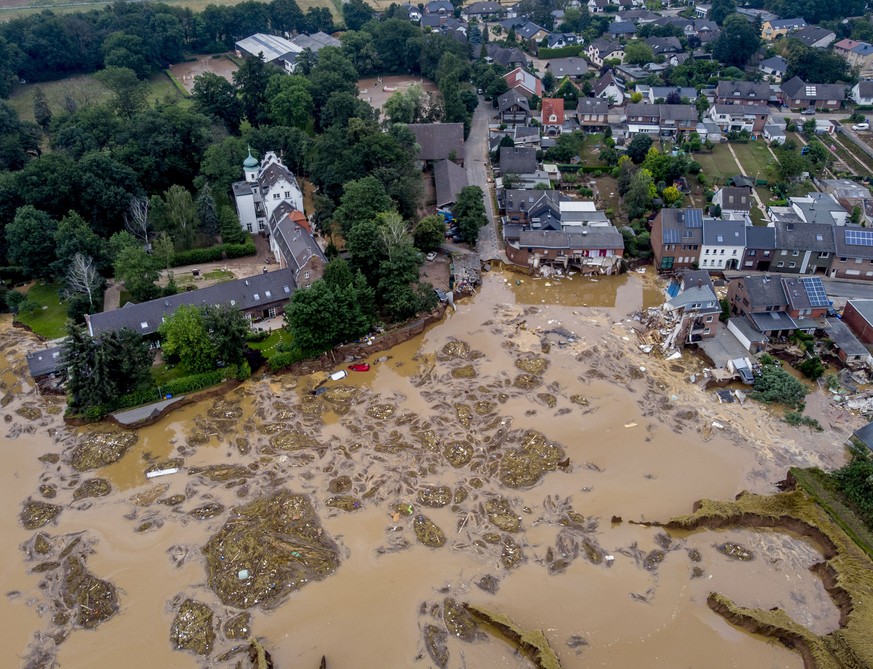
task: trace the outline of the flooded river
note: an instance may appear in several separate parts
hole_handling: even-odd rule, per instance
[[[318,397],[310,392],[325,377],[257,376],[225,397],[186,407],[131,435],[105,425],[74,430],[63,426],[60,400],[39,397],[29,384],[22,352],[33,345],[24,333],[2,324],[3,507],[2,667],[151,667],[250,666],[235,650],[249,633],[263,640],[278,669],[317,666],[323,654],[331,667],[531,667],[509,644],[458,624],[454,602],[466,602],[507,615],[522,628],[543,630],[565,668],[678,666],[800,668],[800,655],[729,625],[705,605],[710,591],[721,591],[742,606],[779,607],[819,634],[836,629],[840,615],[810,567],[823,559],[809,543],[787,534],[744,530],[671,534],[628,521],[662,521],[688,512],[699,497],[730,499],[743,490],[769,494],[791,465],[839,466],[843,460],[842,442],[855,426],[849,418],[829,413],[823,399],[810,400],[833,429],[815,435],[775,420],[759,405],[722,405],[687,379],[703,365],[692,355],[672,364],[640,353],[627,315],[659,300],[653,279],[635,274],[589,281],[536,281],[510,273],[491,273],[478,294],[423,335],[369,359],[373,369],[333,383]],[[211,609],[199,655],[172,646],[197,647],[180,623],[198,602]],[[53,521],[25,530],[19,515],[27,499],[52,504]],[[93,469],[83,445],[112,443],[117,461]],[[110,607],[113,585],[119,611],[88,626],[87,607]],[[90,577],[70,579],[70,556],[84,564]],[[145,471],[169,467],[180,472],[148,480]],[[110,594],[96,605],[93,588]]]

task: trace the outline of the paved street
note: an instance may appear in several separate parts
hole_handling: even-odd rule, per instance
[[[500,259],[499,247],[492,196],[493,192],[493,184],[488,183],[488,124],[491,113],[490,103],[480,97],[480,103],[474,112],[471,131],[465,145],[465,167],[467,171],[469,184],[479,186],[485,195],[485,207],[488,224],[480,230],[477,246],[477,251],[482,261],[487,261]]]

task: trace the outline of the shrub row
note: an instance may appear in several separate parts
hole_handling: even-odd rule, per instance
[[[199,248],[175,253],[172,260],[173,267],[210,262],[255,255],[256,249],[254,242],[250,240],[242,244],[227,243],[205,248]]]
[[[300,350],[293,350],[278,352],[269,357],[268,362],[270,368],[273,372],[296,363],[307,358]]]
[[[235,378],[239,372],[235,364],[227,367],[213,371],[186,376],[168,382],[160,386],[160,399],[169,394],[175,396],[200,390],[217,384],[229,378]],[[112,410],[124,409],[156,401],[158,400],[158,387],[153,385],[128,394],[119,398]]]
[[[561,48],[540,48],[538,51],[538,57],[542,59],[548,59],[568,57],[578,56],[583,52],[584,48],[582,45],[574,45]]]

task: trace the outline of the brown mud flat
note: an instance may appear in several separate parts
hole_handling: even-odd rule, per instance
[[[767,497],[745,494],[740,495],[735,502],[699,501],[692,514],[674,519],[663,527],[687,531],[740,527],[778,529],[808,538],[819,547],[826,561],[814,566],[813,570],[822,580],[825,588],[840,611],[840,628],[831,634],[817,635],[795,621],[783,611],[776,609],[766,610],[740,607],[723,595],[712,592],[707,599],[707,604],[714,611],[732,623],[748,631],[777,639],[787,647],[799,651],[807,669],[865,669],[873,666],[873,642],[869,633],[873,626],[873,564],[865,553],[848,537],[806,493],[797,490]]]

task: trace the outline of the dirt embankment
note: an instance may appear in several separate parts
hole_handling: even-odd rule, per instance
[[[821,577],[824,587],[840,611],[840,629],[828,635],[818,635],[796,622],[782,610],[766,610],[738,606],[728,598],[718,593],[710,593],[707,602],[711,609],[732,623],[751,632],[777,639],[787,647],[799,651],[807,669],[863,669],[873,666],[873,644],[868,633],[873,626],[873,565],[864,552],[802,491],[796,490],[771,496],[759,496],[743,493],[733,502],[715,502],[707,499],[696,503],[693,514],[673,519],[663,526],[669,529],[692,531],[701,529],[752,528],[767,528],[790,532],[807,538],[819,547],[826,561],[812,567],[812,571]]]

